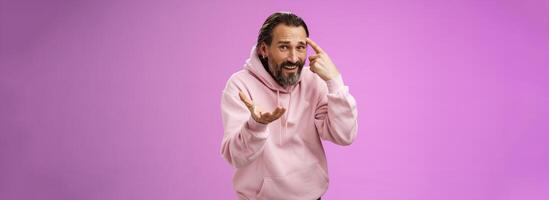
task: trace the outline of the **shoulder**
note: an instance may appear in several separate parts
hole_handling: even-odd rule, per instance
[[[242,69],[232,74],[228,80],[228,82],[233,82],[244,81],[253,77],[253,76],[249,71],[245,69]]]
[[[245,69],[242,69],[232,74],[228,80],[224,89],[224,91],[229,91],[233,92],[235,91],[244,90],[247,84],[248,84],[253,80],[257,78],[249,71]]]

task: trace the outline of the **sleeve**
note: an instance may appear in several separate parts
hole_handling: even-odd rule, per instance
[[[320,137],[324,140],[328,140],[339,145],[350,145],[356,137],[357,133],[357,114],[356,101],[349,92],[348,87],[343,84],[341,74],[339,76],[326,82],[326,87],[321,87],[320,95],[320,99],[315,110],[315,126]]]
[[[261,153],[268,136],[268,132],[267,125],[256,122],[251,116],[250,112],[238,96],[239,90],[230,84],[229,83],[223,92],[221,102],[221,111],[224,133],[220,151],[223,158],[236,168],[244,167],[254,161]]]

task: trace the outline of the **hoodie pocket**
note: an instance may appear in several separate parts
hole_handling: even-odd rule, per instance
[[[297,199],[301,200],[306,199],[316,199],[324,193],[328,186],[328,178],[326,173],[319,164],[315,163],[314,165],[305,168],[282,177],[265,177],[260,190],[257,196],[258,199],[279,200],[288,200]]]

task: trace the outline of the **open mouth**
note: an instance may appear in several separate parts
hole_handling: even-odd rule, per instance
[[[284,69],[291,70],[295,69],[298,67],[295,65],[291,65],[293,66],[283,66]]]

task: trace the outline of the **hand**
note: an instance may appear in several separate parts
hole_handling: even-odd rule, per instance
[[[241,101],[246,105],[250,112],[253,119],[257,122],[263,124],[268,124],[273,121],[279,118],[284,114],[285,110],[285,108],[281,107],[277,107],[272,113],[268,112],[263,112],[261,109],[254,105],[252,101],[248,99],[246,95],[241,91],[240,90],[239,94]]]
[[[307,38],[307,43],[313,48],[316,53],[317,54],[309,56],[310,66],[310,70],[314,73],[315,73],[319,76],[325,81],[331,80],[333,78],[337,77],[339,74],[339,72],[327,54],[313,41],[309,38]]]

